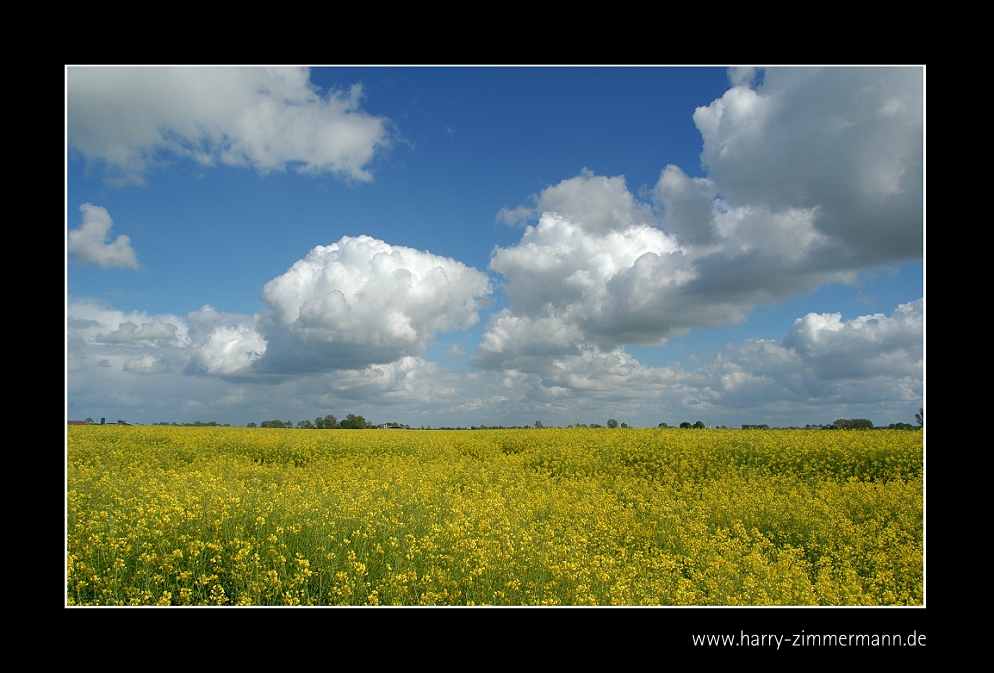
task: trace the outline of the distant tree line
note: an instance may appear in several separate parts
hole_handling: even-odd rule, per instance
[[[173,422],[164,422],[154,423],[151,425],[166,426],[197,427],[230,427],[230,424],[220,424],[216,421],[204,422],[198,420],[192,423],[187,422],[183,423]],[[123,421],[119,421],[119,423],[123,423]]]
[[[292,421],[273,420],[263,421],[258,425],[254,422],[247,423],[248,428],[285,428],[312,429],[370,429],[374,428],[395,429],[410,429],[409,425],[402,424],[395,422],[390,422],[379,425],[373,425],[362,416],[349,413],[341,422],[332,414],[317,418],[313,421],[307,420],[301,420],[294,425]]]
[[[881,430],[885,429],[896,430],[917,430],[919,428],[911,424],[902,422],[890,424],[886,426],[875,426],[869,419],[838,419],[828,426],[824,426],[824,429],[852,429],[856,430],[863,429],[872,429]]]
[[[409,425],[392,422],[376,425],[369,422],[362,416],[349,413],[341,422],[332,414],[317,418],[313,421],[307,420],[298,421],[295,426],[291,421],[274,420],[264,421],[258,425],[254,422],[249,423],[247,427],[315,429],[368,429],[372,428],[393,429],[410,429]],[[806,425],[802,428],[795,426],[791,426],[784,429],[855,430],[871,429],[910,430],[922,430],[924,423],[924,411],[921,407],[915,417],[917,426],[902,422],[890,424],[886,426],[875,426],[870,419],[837,419],[831,424]],[[483,425],[466,427],[462,426],[421,426],[421,430],[468,430],[539,429],[559,426],[547,426],[537,419],[533,425]],[[614,417],[606,421],[606,426],[597,423],[585,424],[577,423],[568,427],[597,429],[602,428],[614,429],[618,428],[625,429],[630,427],[626,422],[619,423]],[[679,423],[679,429],[705,429],[712,427],[699,420],[692,424],[686,421]],[[769,430],[772,426],[764,424],[742,424],[741,429],[758,430]],[[217,422],[203,423],[198,421],[188,425],[218,426]],[[667,423],[661,421],[656,428],[671,428]],[[717,429],[727,429],[725,425],[718,425]]]

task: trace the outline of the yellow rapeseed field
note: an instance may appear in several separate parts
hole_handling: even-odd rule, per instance
[[[388,431],[88,426],[69,426],[67,456],[67,604],[78,605],[922,605],[923,601],[923,433],[910,431],[563,429],[451,431]]]

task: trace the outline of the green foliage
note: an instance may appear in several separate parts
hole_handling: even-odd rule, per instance
[[[317,429],[334,429],[339,427],[338,422],[335,416],[331,414],[329,414],[324,417],[315,419],[314,426]]]
[[[350,413],[341,421],[340,426],[343,429],[365,429],[369,427],[364,417],[359,415],[355,415]]]
[[[838,429],[873,429],[874,425],[873,422],[867,419],[838,419],[831,425]]]

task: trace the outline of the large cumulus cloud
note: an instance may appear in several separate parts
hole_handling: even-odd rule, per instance
[[[575,353],[589,345],[607,353],[624,344],[657,345],[697,327],[722,327],[746,320],[755,306],[777,303],[832,282],[852,282],[860,269],[920,257],[923,249],[923,81],[921,69],[893,68],[767,70],[762,85],[752,88],[753,73],[731,72],[735,86],[708,106],[698,108],[693,117],[703,137],[702,163],[708,175],[692,178],[676,165],[665,166],[656,185],[640,192],[653,203],[638,200],[620,176],[607,178],[588,171],[550,187],[534,198],[537,207],[501,211],[501,220],[541,213],[537,224],[527,228],[518,245],[494,250],[490,268],[504,275],[511,307],[493,317],[473,363],[482,368],[540,368],[534,357]]]
[[[492,292],[488,276],[457,261],[405,247],[393,246],[368,236],[346,237],[331,245],[317,247],[283,274],[265,285],[261,297],[270,307],[251,327],[218,327],[194,358],[193,369],[203,373],[234,376],[256,375],[276,377],[339,370],[361,369],[372,364],[384,364],[424,353],[430,340],[439,332],[468,328],[477,322],[482,298]]]
[[[451,259],[361,236],[346,237],[331,245],[318,247],[264,287],[261,296],[269,307],[255,316],[222,313],[208,305],[183,317],[124,313],[94,301],[73,301],[69,308],[68,336],[71,368],[81,369],[103,359],[126,372],[155,373],[177,369],[189,374],[214,376],[245,382],[260,380],[279,382],[291,376],[361,369],[419,358],[437,333],[471,327],[480,319],[478,311],[492,290],[488,275]],[[374,380],[401,380],[380,369]]]
[[[90,162],[100,162],[114,181],[141,183],[147,170],[161,159],[164,152],[193,159],[207,165],[251,166],[261,173],[293,166],[304,173],[330,173],[365,182],[372,177],[367,167],[377,150],[390,144],[389,120],[373,116],[361,110],[362,88],[358,83],[346,91],[332,91],[322,95],[311,82],[308,68],[71,67],[67,69],[68,142]]]
[[[707,107],[698,108],[693,118],[704,139],[702,163],[730,208],[746,207],[772,215],[795,210],[811,211],[814,227],[833,242],[832,254],[856,266],[903,260],[922,255],[923,243],[924,77],[921,68],[772,68],[765,71],[763,84],[755,89],[739,83]]]

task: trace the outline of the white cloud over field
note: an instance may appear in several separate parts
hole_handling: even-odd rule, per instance
[[[363,88],[358,84],[345,91],[319,92],[311,82],[308,68],[281,68],[71,67],[67,69],[68,144],[91,162],[99,162],[116,182],[141,184],[147,171],[170,155],[191,158],[202,164],[252,167],[261,173],[285,170],[289,164],[301,173],[329,173],[365,182],[373,178],[367,167],[377,151],[390,145],[389,121],[362,111]]]

